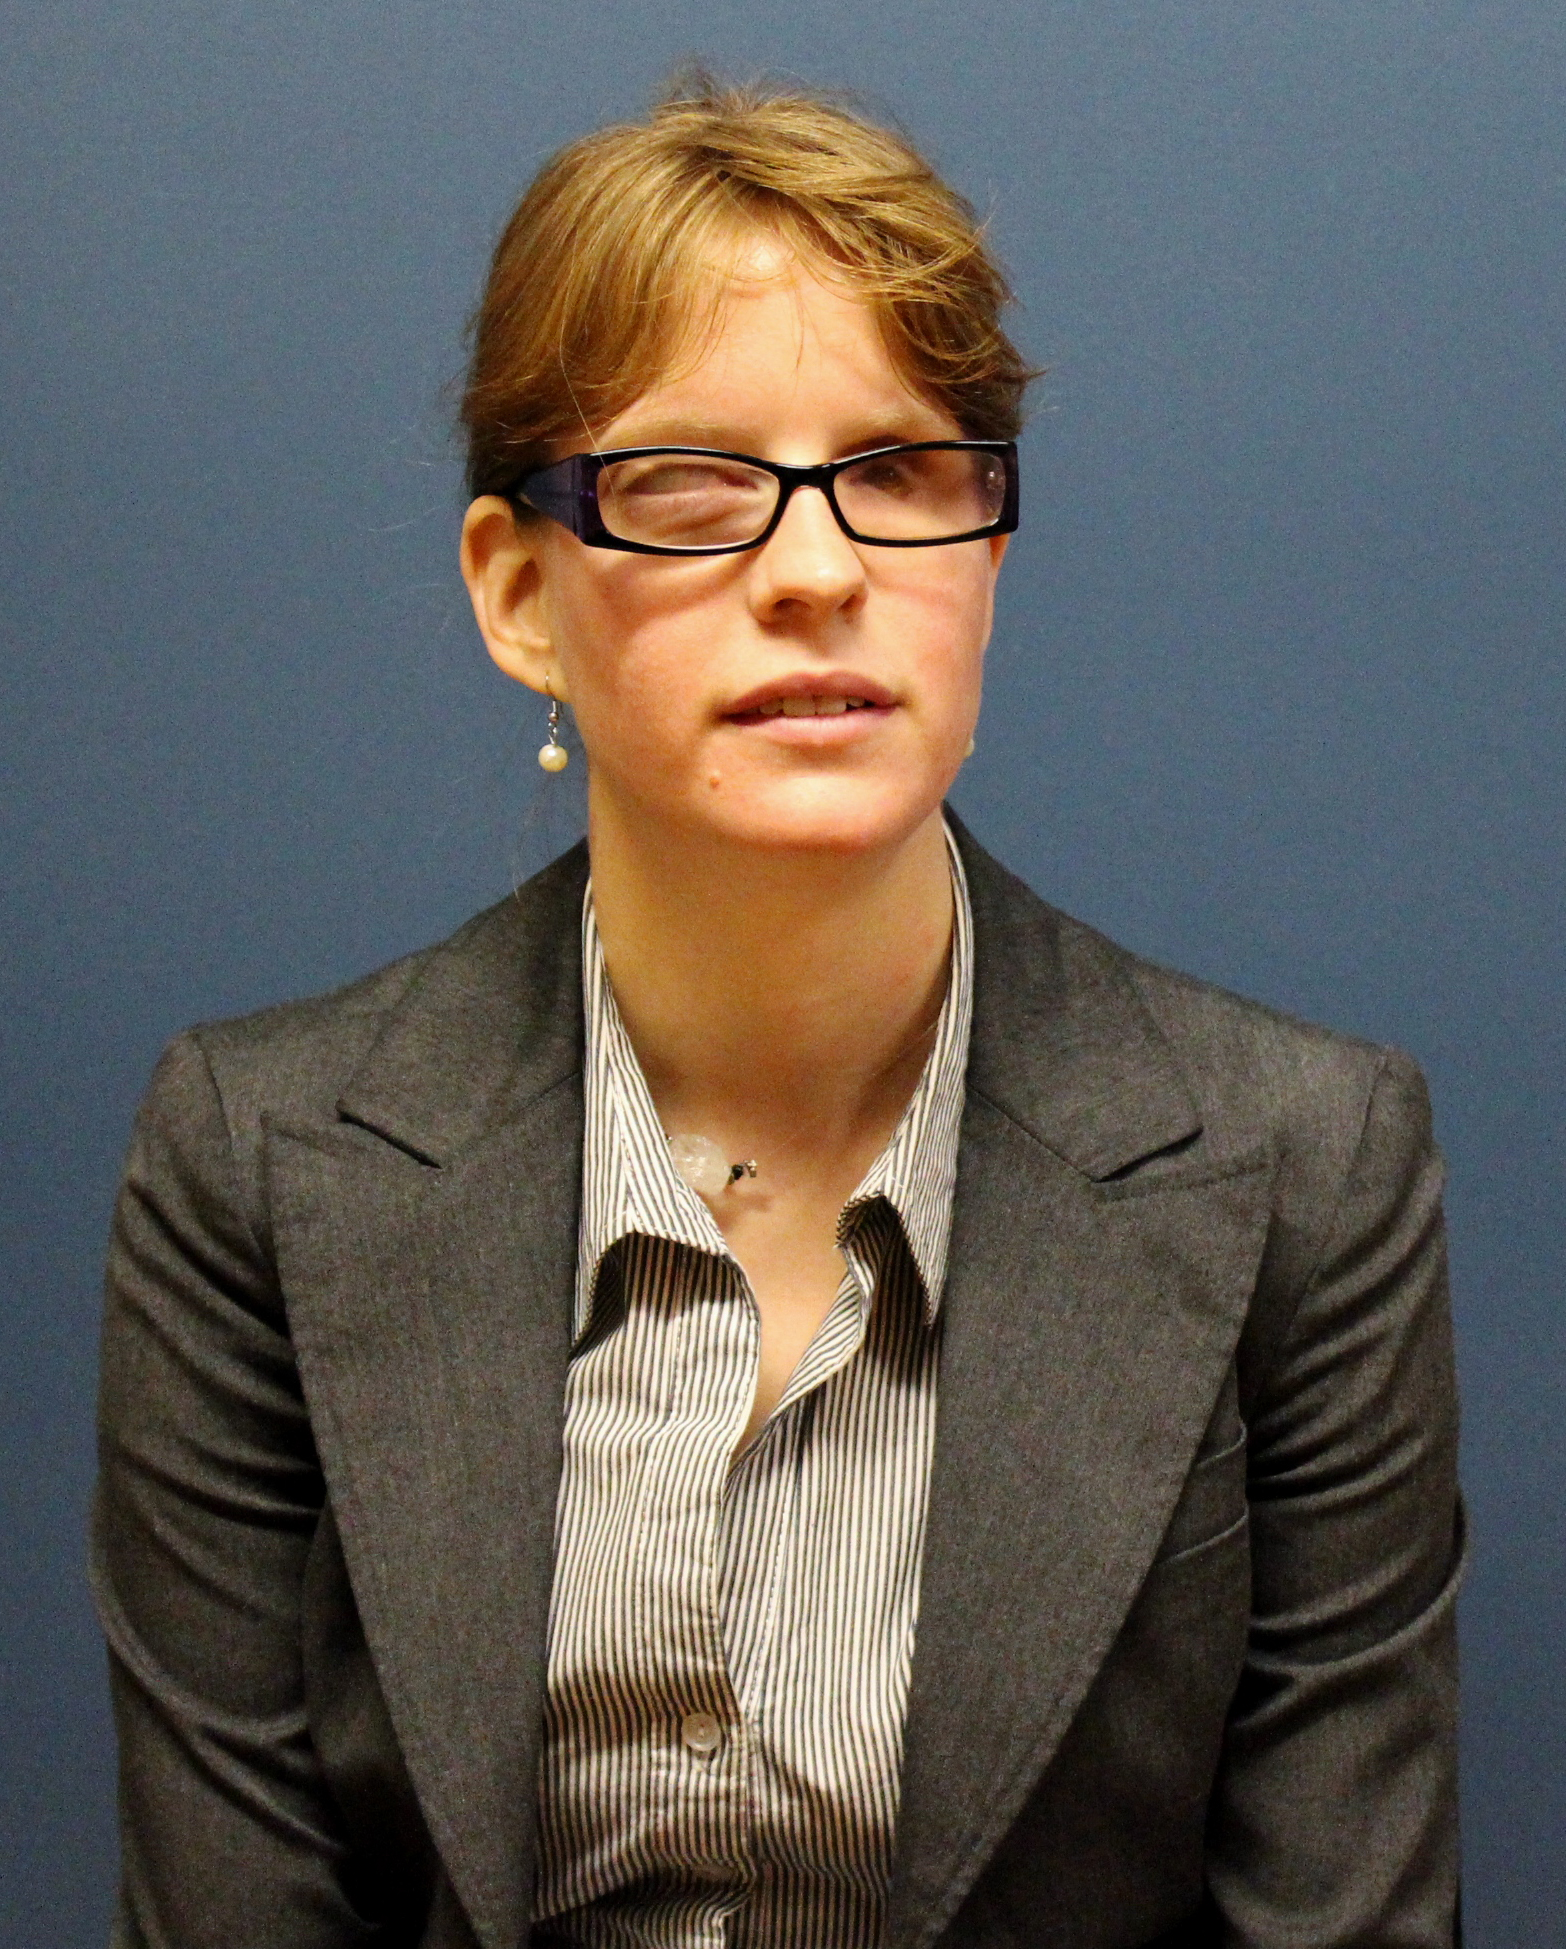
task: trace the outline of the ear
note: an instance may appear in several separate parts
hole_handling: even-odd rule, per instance
[[[998,573],[1002,563],[1011,539],[1011,534],[1004,534],[990,537],[990,548],[994,570]]]
[[[507,675],[562,702],[568,701],[564,678],[552,643],[544,599],[543,520],[519,522],[511,506],[499,496],[486,495],[472,501],[464,518],[459,561],[481,635],[495,664]]]

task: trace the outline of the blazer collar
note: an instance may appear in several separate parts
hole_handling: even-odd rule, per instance
[[[1055,912],[988,855],[948,809],[969,885],[977,949],[969,1083],[1086,1177],[1102,1179],[1198,1134],[1201,1120],[1166,1043],[1124,971],[1125,956],[1101,936]],[[588,872],[586,842],[574,847],[507,900],[477,917],[434,953],[339,1098],[338,1113],[430,1164],[447,1162],[582,1065],[581,915]]]
[[[954,816],[948,813],[965,864],[973,907],[977,957],[970,1085],[1057,1155],[1089,1179],[1107,1179],[1154,1154],[1194,1138],[1201,1131],[1201,1117],[1165,1039],[1126,974],[1127,955],[1102,936],[1052,909],[983,850]]]
[[[435,951],[344,1089],[336,1106],[342,1119],[373,1131],[425,1164],[446,1165],[582,1066],[581,910],[589,870],[586,842],[580,842],[506,900],[479,915]]]

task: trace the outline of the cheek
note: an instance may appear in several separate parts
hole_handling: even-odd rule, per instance
[[[993,574],[965,568],[937,579],[910,593],[893,625],[896,636],[916,654],[933,702],[943,698],[953,711],[970,710],[976,703],[991,626],[993,605]]]
[[[674,775],[687,767],[704,723],[707,700],[704,679],[714,633],[712,625],[704,628],[701,608],[685,605],[678,615],[634,613],[625,605],[583,605],[572,618],[570,630],[559,641],[574,714],[592,763],[626,781],[634,774],[644,784]]]
[[[637,558],[604,553],[592,560],[569,558],[555,582],[551,629],[579,717],[610,721],[618,711],[644,709],[669,695],[671,678],[680,669],[679,642],[691,630],[691,602],[670,585],[681,577],[650,578]]]

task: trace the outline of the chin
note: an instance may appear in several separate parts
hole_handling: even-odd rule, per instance
[[[907,778],[886,785],[851,779],[809,779],[737,797],[723,808],[709,807],[703,824],[734,843],[777,855],[816,854],[848,858],[893,850],[913,836],[939,809],[952,778],[944,775],[927,781],[925,790],[913,791]]]

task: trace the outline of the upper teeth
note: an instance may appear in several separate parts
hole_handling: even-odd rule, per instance
[[[769,717],[781,714],[792,717],[841,714],[851,709],[865,708],[865,699],[836,696],[797,696],[762,703],[758,708],[760,715]]]

